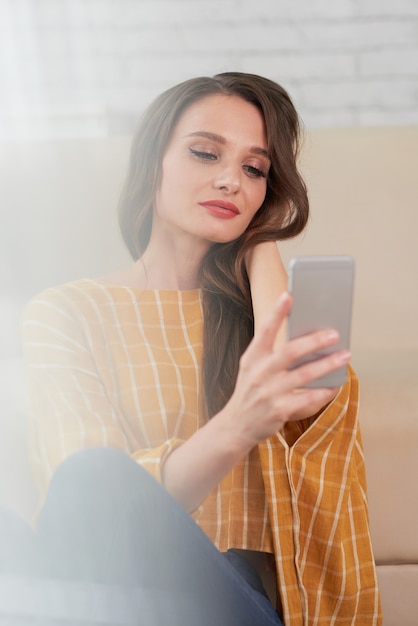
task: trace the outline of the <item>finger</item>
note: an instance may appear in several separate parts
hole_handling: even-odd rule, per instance
[[[291,308],[292,298],[288,292],[283,292],[275,304],[272,313],[262,324],[258,332],[254,337],[247,351],[250,353],[251,358],[256,358],[262,354],[272,351],[277,334],[281,326],[289,314]]]
[[[334,345],[338,342],[339,338],[337,331],[333,329],[327,329],[311,333],[290,341],[278,352],[278,359],[280,366],[286,369],[291,368],[294,363],[305,357],[313,356],[316,353],[320,353],[324,350]]]
[[[317,388],[319,389],[299,390],[295,393],[294,393],[291,401],[292,405],[292,413],[288,420],[293,421],[311,417],[331,402],[336,396],[340,388],[332,388],[328,389],[322,388]]]
[[[296,389],[304,387],[309,383],[336,370],[349,363],[352,354],[346,350],[342,350],[317,360],[300,366],[288,372],[287,384]]]

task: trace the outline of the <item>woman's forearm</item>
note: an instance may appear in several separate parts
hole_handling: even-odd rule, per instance
[[[300,368],[293,369],[289,366],[300,357],[336,343],[338,335],[329,331],[320,331],[285,344],[284,323],[290,310],[291,298],[284,296],[278,301],[278,296],[287,290],[287,276],[275,241],[257,245],[248,255],[247,264],[254,310],[255,336],[241,359],[237,382],[232,396],[223,409],[180,446],[173,450],[166,460],[162,469],[163,486],[189,511],[195,510],[218,484],[253,447],[282,428],[289,419],[303,419],[314,414],[334,398],[335,390],[319,389],[304,389],[307,383],[339,367],[348,360],[349,354],[338,352]]]
[[[211,419],[191,437],[171,453],[166,460],[162,469],[162,477],[164,486],[175,499],[189,512],[195,510],[217,485],[250,450],[253,446],[247,441],[240,437],[236,429],[231,428],[230,423],[226,415],[222,411]]]
[[[259,244],[253,248],[247,253],[246,264],[250,285],[254,316],[255,333],[257,333],[262,323],[271,312],[277,299],[288,287],[288,278],[276,242],[270,241]],[[279,331],[277,336],[276,345],[283,345],[285,341],[286,331],[286,327],[284,323]]]

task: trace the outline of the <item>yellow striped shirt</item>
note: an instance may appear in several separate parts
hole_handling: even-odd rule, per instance
[[[56,466],[73,452],[91,446],[110,446],[124,450],[160,481],[162,464],[169,453],[204,424],[201,372],[202,346],[202,312],[200,291],[145,291],[88,280],[82,280],[47,290],[31,301],[24,315],[23,337],[28,368],[32,463],[43,497]],[[331,405],[316,419],[287,423],[285,430],[259,445],[228,474],[192,516],[221,552],[234,547],[274,553],[286,626],[309,626],[337,624],[376,625],[381,624],[379,596],[369,535],[363,453],[357,419],[358,399],[357,379],[351,370],[349,379]]]

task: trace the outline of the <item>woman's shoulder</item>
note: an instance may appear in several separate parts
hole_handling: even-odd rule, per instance
[[[25,308],[22,320],[22,337],[25,344],[48,344],[52,342],[78,342],[83,345],[88,337],[90,343],[94,337],[101,342],[116,330],[117,336],[122,332],[129,335],[141,327],[143,332],[155,333],[160,324],[177,336],[172,341],[178,341],[178,330],[188,328],[188,332],[200,327],[202,319],[201,303],[199,290],[191,290],[187,292],[175,291],[144,290],[94,279],[81,279],[46,289],[34,297]]]
[[[60,315],[75,317],[86,316],[106,316],[106,312],[114,313],[116,310],[143,309],[159,311],[173,308],[177,310],[179,303],[183,305],[198,305],[201,298],[201,293],[199,289],[185,291],[146,289],[111,281],[107,278],[99,279],[84,278],[47,288],[32,298],[27,305],[24,312],[24,320],[33,317],[51,318]]]
[[[80,304],[92,298],[97,297],[100,292],[100,282],[92,279],[81,279],[49,287],[38,293],[31,298],[27,304],[25,310],[25,316],[32,311],[46,309],[66,309],[70,310]]]
[[[109,286],[99,280],[85,278],[49,287],[32,297],[27,304],[23,312],[23,324],[38,323],[55,326],[67,326],[72,322],[84,319],[100,318],[107,309],[117,306],[118,302],[127,300],[124,288]]]
[[[118,285],[107,284],[101,280],[84,278],[47,288],[31,298],[24,309],[22,317],[22,332],[24,341],[35,341],[39,338],[58,337],[64,338],[73,337],[82,337],[94,331],[101,336],[112,323],[132,317],[138,295],[128,288]]]

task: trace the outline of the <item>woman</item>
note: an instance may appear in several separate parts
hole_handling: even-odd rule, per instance
[[[134,138],[128,175],[120,205],[121,230],[135,262],[129,267],[103,279],[79,281],[46,291],[31,303],[26,313],[24,331],[30,378],[34,463],[43,494],[52,480],[38,525],[49,574],[142,585],[171,598],[171,623],[278,624],[380,623],[378,594],[368,530],[363,458],[357,420],[357,382],[353,371],[342,389],[302,389],[306,383],[347,363],[351,355],[343,351],[291,371],[294,360],[338,341],[334,330],[319,332],[283,345],[283,327],[292,303],[275,241],[300,234],[309,218],[306,190],[296,166],[299,135],[298,116],[286,92],[272,81],[253,75],[229,72],[211,78],[193,78],[165,92],[146,110]],[[275,589],[265,589],[273,577]]]

